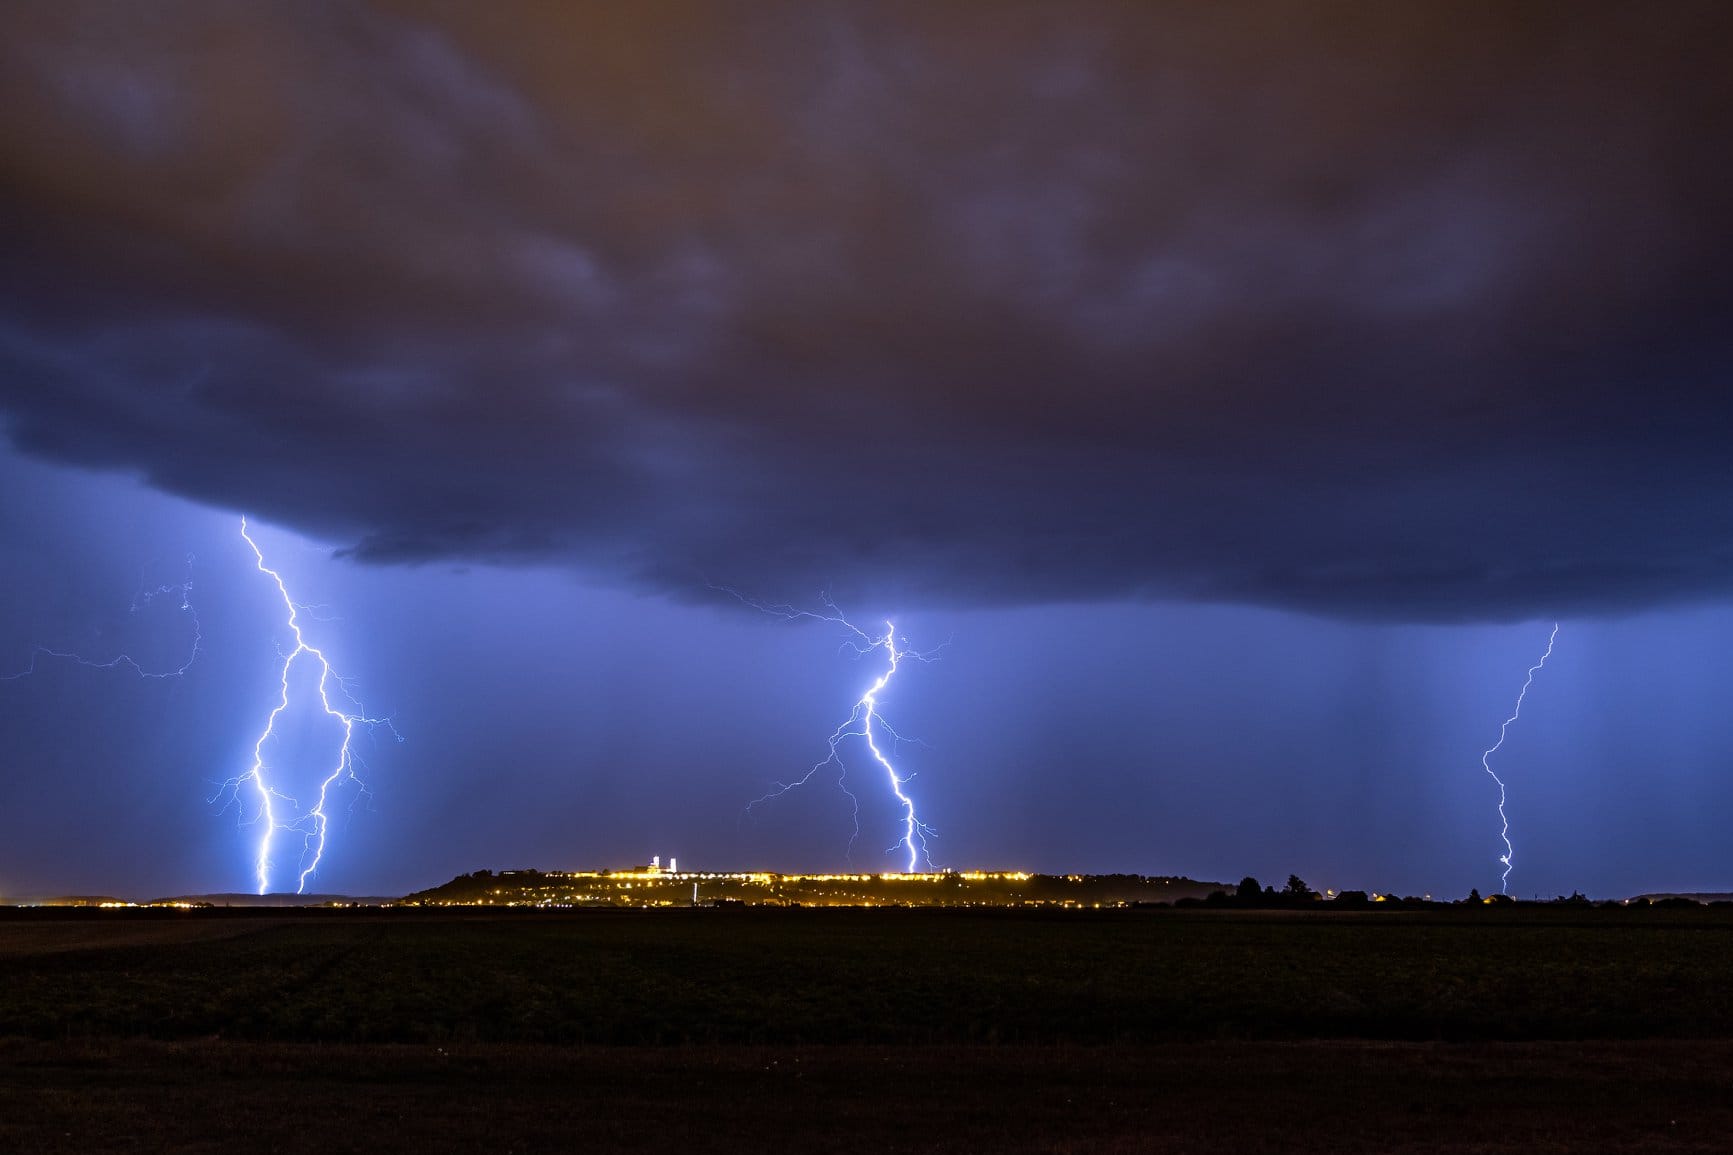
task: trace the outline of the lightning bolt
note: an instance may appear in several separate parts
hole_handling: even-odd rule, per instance
[[[0,681],[16,681],[36,674],[39,661],[46,659],[62,660],[95,669],[128,669],[141,678],[156,680],[178,678],[191,667],[199,655],[203,641],[201,624],[191,600],[193,584],[191,574],[194,557],[189,554],[186,559],[187,575],[184,581],[151,588],[142,579],[139,591],[135,595],[129,612],[136,614],[160,597],[178,595],[180,600],[178,609],[191,620],[193,637],[191,649],[185,662],[172,669],[158,671],[146,669],[139,661],[124,653],[105,661],[89,658],[76,652],[60,650],[38,645],[32,647],[28,664],[17,672],[0,675]]]
[[[1514,849],[1509,837],[1509,824],[1506,812],[1506,784],[1491,768],[1490,759],[1504,744],[1510,726],[1518,720],[1523,703],[1537,673],[1552,655],[1559,627],[1554,623],[1544,652],[1538,662],[1529,668],[1511,715],[1502,724],[1497,742],[1482,753],[1481,762],[1484,770],[1499,787],[1498,812],[1502,823],[1501,837],[1507,851],[1499,858],[1504,867],[1501,879],[1501,894],[1507,893],[1508,879],[1513,863]]]
[[[253,763],[245,773],[225,783],[217,798],[228,792],[236,803],[247,788],[257,794],[262,830],[255,857],[255,875],[260,895],[269,892],[273,845],[278,831],[300,837],[296,894],[304,893],[308,879],[315,873],[323,856],[330,820],[327,805],[333,789],[341,782],[352,781],[365,793],[365,786],[354,772],[358,759],[351,747],[358,727],[384,727],[402,741],[389,719],[367,717],[353,700],[342,677],[335,673],[323,652],[306,641],[298,614],[306,608],[292,600],[281,576],[267,565],[261,550],[249,534],[245,517],[241,518],[241,535],[255,556],[257,569],[273,581],[287,611],[286,623],[296,645],[281,656],[280,695],[253,747]],[[319,783],[316,804],[297,816],[298,802],[270,783],[264,751],[278,719],[290,705],[289,682],[294,665],[304,658],[318,665],[318,700],[324,713],[341,726],[343,736],[333,767]],[[332,683],[348,698],[355,712],[332,703]]]
[[[928,840],[938,836],[935,830],[920,820],[914,800],[905,788],[913,776],[899,773],[880,741],[881,734],[889,737],[893,748],[906,740],[880,714],[878,698],[890,684],[904,660],[932,661],[938,652],[918,652],[899,645],[894,623],[886,621],[883,635],[871,634],[849,621],[827,597],[823,602],[829,613],[819,614],[783,606],[767,606],[749,601],[731,590],[724,590],[753,608],[790,620],[807,619],[840,625],[852,635],[841,644],[858,658],[883,650],[887,658],[887,667],[855,702],[849,716],[828,736],[828,754],[794,782],[777,783],[773,790],[748,804],[748,812],[807,783],[826,768],[834,768],[836,785],[850,798],[854,830],[849,843],[849,853],[860,835],[859,798],[847,787],[847,765],[842,754],[843,743],[850,738],[860,739],[883,774],[901,811],[901,837],[884,852],[907,851],[906,872],[915,872],[923,859],[933,869]]]

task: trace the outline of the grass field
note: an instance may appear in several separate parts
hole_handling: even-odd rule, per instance
[[[1726,1150],[1733,1127],[1733,918],[1723,911],[1521,909],[1353,914],[1209,911],[1003,912],[796,910],[135,915],[0,918],[0,1150],[224,1149],[246,1142],[261,1150],[568,1149],[1376,1151]]]

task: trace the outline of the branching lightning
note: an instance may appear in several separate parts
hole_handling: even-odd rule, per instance
[[[134,615],[161,597],[178,596],[180,612],[190,620],[193,634],[191,648],[186,660],[177,667],[165,670],[150,670],[131,656],[124,653],[107,660],[92,659],[76,652],[60,650],[40,645],[33,646],[28,664],[17,672],[0,675],[0,681],[16,681],[36,674],[39,661],[46,659],[61,660],[96,669],[125,669],[142,678],[157,680],[181,677],[194,663],[200,652],[203,640],[201,624],[191,599],[193,584],[191,574],[194,557],[187,555],[187,576],[182,582],[151,587],[143,580],[129,610]]]
[[[1559,627],[1554,623],[1544,652],[1538,662],[1529,668],[1511,715],[1501,725],[1498,740],[1482,754],[1481,762],[1484,770],[1498,786],[1499,792],[1498,812],[1501,820],[1501,837],[1506,849],[1500,860],[1504,868],[1501,878],[1501,893],[1508,893],[1508,879],[1513,866],[1514,849],[1509,837],[1509,823],[1506,811],[1506,783],[1492,770],[1490,759],[1504,744],[1510,726],[1519,719],[1522,705],[1538,671],[1542,669],[1552,654]]]
[[[322,860],[331,818],[327,808],[334,788],[341,782],[354,782],[364,793],[365,787],[355,772],[358,759],[352,747],[357,727],[384,727],[402,741],[389,719],[367,717],[349,694],[347,684],[333,669],[322,651],[306,641],[298,614],[308,608],[292,600],[280,575],[266,565],[262,552],[249,534],[244,516],[241,522],[241,535],[255,555],[257,570],[273,580],[287,612],[287,627],[296,644],[281,656],[280,695],[253,747],[253,763],[245,773],[225,783],[222,791],[238,802],[242,793],[249,788],[257,795],[262,829],[255,857],[255,875],[260,895],[269,892],[273,847],[278,831],[300,837],[296,893],[302,893]],[[333,766],[319,783],[316,803],[301,814],[298,802],[270,782],[264,751],[278,720],[290,704],[290,679],[293,666],[304,657],[318,666],[318,701],[324,713],[340,725],[343,737]],[[332,683],[354,709],[341,708],[332,701]]]
[[[751,602],[728,590],[747,605],[789,620],[808,619],[841,625],[851,635],[842,644],[858,658],[883,649],[889,662],[886,669],[855,702],[850,715],[829,735],[827,756],[794,781],[776,784],[774,789],[747,805],[748,812],[809,782],[826,768],[834,768],[836,785],[850,798],[854,828],[849,845],[850,853],[860,834],[859,802],[847,784],[848,768],[841,751],[845,739],[859,738],[884,775],[901,811],[901,837],[886,850],[887,854],[906,850],[908,872],[916,871],[923,860],[933,868],[928,842],[938,834],[919,818],[914,798],[905,789],[914,776],[899,773],[879,738],[881,734],[889,737],[893,751],[906,740],[880,714],[878,698],[893,680],[903,660],[931,661],[938,651],[918,652],[906,648],[906,638],[900,645],[893,622],[886,621],[883,635],[873,635],[851,623],[827,597],[823,602],[829,613],[819,614],[783,606],[767,606]]]

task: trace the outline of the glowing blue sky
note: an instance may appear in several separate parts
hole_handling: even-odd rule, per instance
[[[938,664],[908,667],[885,704],[900,728],[929,744],[905,755],[941,864],[1279,877],[1294,870],[1315,883],[1452,894],[1497,886],[1495,793],[1477,763],[1545,638],[1546,622],[1468,627],[1349,625],[1272,611],[1175,606],[1099,605],[900,615],[899,626],[918,641],[953,641]],[[371,708],[392,714],[407,741],[362,743],[374,796],[335,829],[319,889],[390,894],[478,867],[617,865],[661,852],[700,866],[840,867],[849,827],[846,798],[821,786],[746,820],[742,809],[769,781],[803,771],[876,669],[840,656],[834,630],[588,587],[562,571],[461,567],[379,568],[338,561],[292,534],[265,529],[258,538],[303,601],[326,606],[313,631]],[[6,458],[0,564],[10,594],[0,621],[0,656],[16,669],[31,640],[178,660],[188,635],[173,610],[126,613],[143,566],[178,570],[191,551],[206,651],[184,679],[165,683],[47,663],[35,679],[0,686],[0,725],[7,737],[0,810],[11,818],[0,873],[4,892],[247,890],[254,829],[206,802],[218,782],[244,769],[258,723],[272,702],[281,617],[227,513],[193,507],[125,482]],[[1723,693],[1733,669],[1733,611],[1717,607],[1563,623],[1559,645],[1498,763],[1511,784],[1516,894],[1733,886],[1724,822],[1733,809],[1733,726]],[[853,863],[890,869],[894,818],[873,775],[861,787],[866,832]]]

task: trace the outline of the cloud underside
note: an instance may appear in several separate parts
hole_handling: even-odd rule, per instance
[[[15,14],[0,53],[0,401],[11,438],[28,451],[90,467],[139,471],[158,487],[343,542],[363,561],[554,562],[679,597],[722,583],[773,599],[829,590],[867,603],[977,605],[1150,597],[1245,602],[1358,618],[1461,620],[1629,610],[1733,590],[1729,230],[1733,169],[1718,124],[1733,96],[1722,56],[1733,23],[1725,6],[1421,5],[1335,11],[1276,5],[528,9],[294,5],[238,20],[228,6],[37,6]]]

